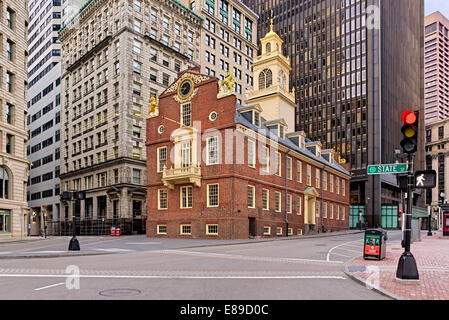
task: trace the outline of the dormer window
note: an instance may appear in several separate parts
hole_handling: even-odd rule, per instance
[[[300,141],[300,148],[304,149],[305,147],[305,137],[301,136],[299,137]]]
[[[279,125],[279,137],[282,139],[286,138],[285,137],[285,127],[283,125]]]
[[[260,126],[260,113],[256,111],[254,111],[253,114],[253,124],[258,127]]]

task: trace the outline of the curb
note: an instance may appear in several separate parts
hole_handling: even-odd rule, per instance
[[[360,255],[360,256],[352,258],[344,264],[344,273],[349,277],[360,284],[365,286],[367,285],[366,280],[351,273],[348,268],[348,264],[359,258],[363,255]],[[395,300],[405,300],[405,299],[393,294],[386,290],[381,287],[373,287],[372,290],[373,290],[384,296],[391,298]]]
[[[74,253],[68,253],[66,254],[43,255],[27,255],[7,256],[0,256],[0,260],[4,260],[23,259],[30,259],[49,258],[72,257],[79,256],[97,256],[111,254],[115,254],[113,253],[82,253],[78,254]]]

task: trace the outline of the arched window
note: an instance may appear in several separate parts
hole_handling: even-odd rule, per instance
[[[3,199],[9,199],[10,197],[10,178],[8,173],[6,169],[2,167],[0,167],[0,198]]]
[[[266,69],[265,71],[264,69],[266,76],[266,88],[268,88],[272,85],[273,81],[272,71],[268,69]]]
[[[270,69],[264,69],[259,75],[259,90],[263,89],[268,88],[272,85],[273,81],[272,72]]]
[[[269,53],[271,52],[271,43],[267,43],[266,46],[266,52]]]
[[[281,87],[285,89],[286,85],[286,77],[283,71],[281,70],[280,70],[278,75],[279,77],[279,83]]]
[[[260,71],[259,78],[259,90],[261,90],[265,88],[266,82],[266,78],[265,73],[263,70],[261,73]]]

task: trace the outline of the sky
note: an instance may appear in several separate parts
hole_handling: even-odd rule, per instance
[[[449,1],[447,0],[425,0],[425,14],[427,15],[432,13],[436,11],[440,11],[443,15],[449,19]]]

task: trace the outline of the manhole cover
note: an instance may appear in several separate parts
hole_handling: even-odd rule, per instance
[[[117,297],[134,296],[138,295],[142,292],[140,290],[132,289],[113,289],[109,290],[105,290],[100,292],[99,294],[103,296],[112,297]]]
[[[328,245],[324,244],[317,244],[314,246],[319,247],[325,247]]]
[[[400,248],[391,248],[391,250],[399,251],[400,250],[404,250]]]

